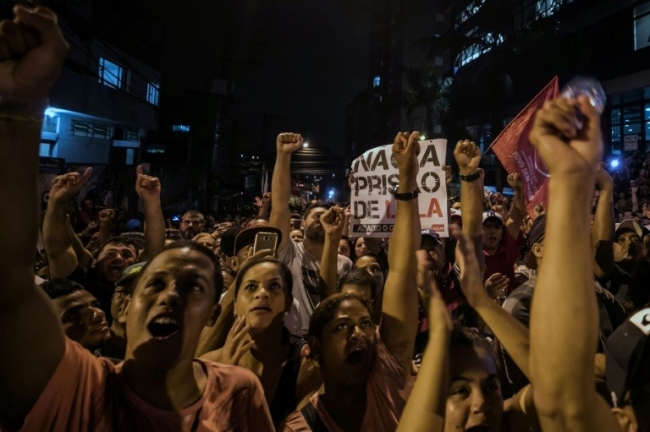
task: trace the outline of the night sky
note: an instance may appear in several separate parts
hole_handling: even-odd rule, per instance
[[[335,152],[341,152],[343,145],[345,108],[355,95],[368,87],[370,0],[331,0],[309,1],[282,0],[226,1],[202,0],[184,3],[182,10],[169,8],[167,14],[173,25],[168,27],[165,38],[166,58],[163,73],[167,80],[163,85],[175,91],[191,88],[203,89],[213,76],[223,73],[235,82],[234,105],[229,106],[230,114],[240,125],[238,141],[241,148],[256,150],[260,148],[265,115],[267,119],[266,145],[270,147],[276,133],[284,129],[302,133],[312,146],[329,147]],[[223,58],[227,59],[224,70]]]

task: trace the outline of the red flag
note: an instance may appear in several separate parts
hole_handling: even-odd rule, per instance
[[[546,101],[555,99],[559,92],[557,75],[504,129],[494,141],[491,147],[508,173],[520,173],[524,186],[525,199],[527,214],[534,216],[533,208],[541,203],[546,204],[548,197],[548,181],[549,175],[546,167],[529,140],[529,133],[532,127],[535,114],[543,105]]]

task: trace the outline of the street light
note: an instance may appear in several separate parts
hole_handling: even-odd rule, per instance
[[[304,142],[302,146],[304,148],[305,148],[309,147],[309,143],[308,142]]]

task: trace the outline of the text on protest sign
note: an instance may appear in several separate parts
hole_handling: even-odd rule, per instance
[[[350,232],[352,236],[389,237],[393,230],[396,213],[396,202],[390,191],[397,188],[399,177],[397,165],[392,155],[392,145],[385,145],[367,151],[352,163],[352,173],[354,180],[350,203],[351,207]],[[419,192],[418,201],[422,228],[429,228],[444,237],[448,235],[447,207],[447,188],[444,167],[447,141],[443,139],[420,141],[420,152],[418,156],[419,170],[417,177],[417,185]]]

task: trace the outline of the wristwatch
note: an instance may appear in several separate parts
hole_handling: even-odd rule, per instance
[[[480,178],[480,173],[481,172],[477,171],[475,173],[468,175],[459,175],[459,177],[461,181],[472,182]]]
[[[417,189],[411,192],[403,193],[399,193],[397,192],[397,188],[393,189],[390,189],[391,194],[392,193],[396,200],[407,201],[412,200],[417,198],[419,194],[419,190]]]

